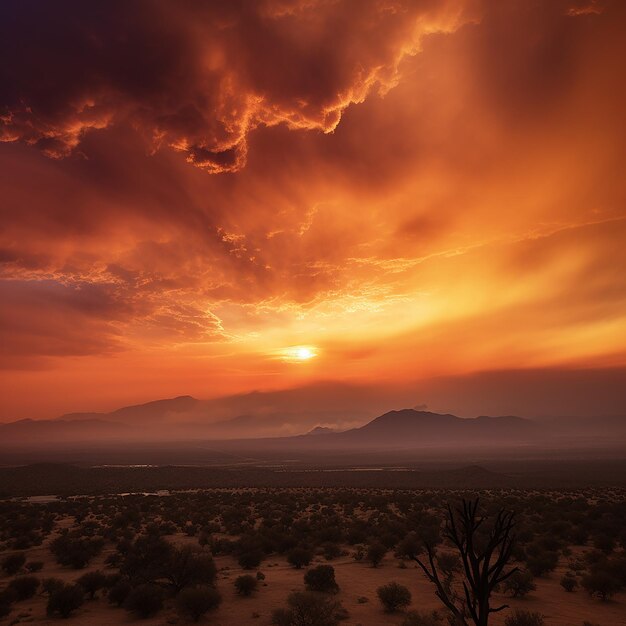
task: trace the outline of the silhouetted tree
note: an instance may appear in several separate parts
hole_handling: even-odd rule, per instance
[[[466,626],[470,623],[480,626],[487,626],[490,614],[508,608],[506,604],[494,608],[490,607],[490,598],[495,587],[517,572],[519,568],[505,569],[510,560],[514,542],[514,512],[500,510],[495,519],[493,526],[483,538],[478,532],[486,519],[477,514],[479,499],[474,501],[462,500],[462,506],[454,511],[449,504],[447,508],[448,515],[443,535],[458,551],[462,565],[462,584],[464,597],[460,598],[445,580],[445,575],[436,564],[434,547],[429,541],[425,542],[428,559],[428,565],[417,556],[413,557],[428,578],[436,586],[436,594],[447,608],[460,626]]]

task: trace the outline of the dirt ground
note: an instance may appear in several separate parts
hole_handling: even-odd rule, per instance
[[[430,584],[414,563],[408,563],[406,569],[399,567],[399,561],[390,554],[377,569],[344,556],[332,561],[340,591],[335,597],[348,610],[350,617],[341,623],[347,626],[372,626],[401,625],[403,613],[391,615],[384,613],[376,595],[376,588],[392,581],[406,585],[412,592],[411,609],[427,611],[441,608]],[[216,557],[216,563],[219,570],[218,587],[223,597],[222,605],[198,623],[219,626],[270,625],[272,610],[285,605],[286,598],[291,591],[304,589],[303,578],[305,570],[296,570],[289,566],[283,558],[270,558],[262,563],[260,569],[266,577],[252,597],[244,598],[235,594],[233,582],[243,571],[232,557]],[[509,604],[512,610],[518,608],[543,613],[546,626],[581,626],[585,620],[599,626],[626,626],[626,594],[618,594],[612,601],[602,602],[592,599],[582,590],[567,594],[561,587],[559,581],[566,568],[564,561],[548,578],[536,578],[537,590],[523,599],[495,598]],[[171,603],[155,617],[144,620],[136,620],[123,609],[111,607],[105,599],[98,598],[87,602],[65,623],[89,626],[107,626],[136,623],[151,626],[186,623],[176,615]],[[76,571],[58,566],[53,560],[45,542],[42,546],[29,549],[29,560],[42,560],[45,564],[38,577],[59,577],[68,582],[93,569],[104,569],[104,560],[111,550],[106,550],[85,570]],[[34,599],[18,603],[3,623],[59,624],[61,620],[46,618],[46,597],[36,595]],[[494,626],[503,625],[507,610],[492,617]],[[174,539],[178,544],[196,540],[177,535]],[[313,565],[328,562],[321,558],[317,558]],[[367,602],[359,603],[358,598],[367,598]],[[3,577],[0,584],[6,584],[7,578]]]

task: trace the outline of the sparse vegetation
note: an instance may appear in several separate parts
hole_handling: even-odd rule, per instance
[[[0,502],[0,613],[17,615],[31,607],[29,594],[48,599],[52,616],[72,615],[88,597],[88,611],[111,611],[113,624],[116,606],[125,607],[138,618],[162,610],[166,622],[175,609],[184,620],[195,620],[193,612],[216,606],[214,599],[222,591],[225,603],[240,602],[234,596],[249,596],[250,613],[267,618],[272,610],[262,605],[272,595],[261,592],[265,586],[288,585],[288,590],[303,585],[311,596],[299,597],[276,614],[275,619],[298,620],[311,613],[335,623],[347,614],[331,596],[345,577],[347,589],[353,589],[354,579],[384,587],[393,573],[399,585],[408,589],[420,571],[418,560],[428,567],[435,566],[443,591],[462,590],[465,573],[462,556],[447,533],[445,502],[458,502],[460,493],[334,489],[245,490],[233,489],[155,496],[100,496],[61,500],[43,504]],[[624,492],[592,490],[588,492],[550,493],[523,491],[484,492],[478,516],[486,518],[476,535],[480,549],[489,538],[500,508],[515,510],[517,539],[504,572],[519,569],[499,583],[498,592],[520,598],[531,591],[533,606],[542,606],[542,585],[537,592],[527,562],[556,561],[571,572],[558,578],[564,590],[581,586],[589,593],[575,600],[588,602],[590,622],[611,623],[610,619],[595,618],[598,611],[611,610],[615,604],[598,602],[616,597],[619,603],[626,583],[626,555],[621,539],[620,522],[626,514]],[[380,615],[374,606],[365,607],[369,590],[353,595],[354,621],[371,626],[364,615]],[[410,611],[394,620],[407,626],[433,626],[439,619],[433,614]],[[295,569],[320,558],[334,558],[356,556],[335,565],[316,563],[301,574]],[[381,568],[382,558],[394,554],[399,569]],[[50,574],[34,587],[31,571],[42,569]],[[611,551],[597,539],[604,532],[616,539]],[[402,594],[390,594],[402,604],[390,603],[388,611],[406,607]],[[263,561],[263,571],[242,572],[242,566],[251,569]],[[501,619],[515,616],[509,609]],[[438,626],[446,624],[442,611]],[[16,551],[15,545],[31,546]]]
[[[510,593],[514,597],[524,597],[529,593],[536,590],[536,585],[533,581],[533,577],[531,573],[527,571],[518,570],[512,574],[503,584],[503,588],[506,593]]]
[[[544,626],[544,618],[539,612],[533,612],[516,610],[513,614],[506,617],[505,620],[505,626]]]
[[[412,597],[411,593],[408,588],[395,582],[392,582],[377,589],[377,594],[386,612],[393,612],[405,608],[410,605]]]
[[[294,592],[287,598],[287,608],[275,610],[272,617],[272,624],[279,626],[337,626],[339,619],[338,613],[340,608],[338,604],[324,596],[311,592]]]

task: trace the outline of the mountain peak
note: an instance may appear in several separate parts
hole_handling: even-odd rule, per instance
[[[306,435],[315,436],[331,434],[338,432],[332,428],[320,426],[317,426],[306,433]]]

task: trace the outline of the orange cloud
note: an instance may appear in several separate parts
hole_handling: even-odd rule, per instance
[[[246,162],[249,133],[259,126],[284,125],[291,129],[334,131],[346,107],[363,101],[374,88],[383,93],[399,81],[399,66],[405,56],[415,54],[426,34],[452,31],[469,18],[463,2],[430,3],[362,1],[345,3],[341,6],[327,0],[282,3],[270,1],[255,3],[185,2],[174,5],[143,3],[110,2],[105,10],[72,0],[56,6],[5,5],[2,18],[3,57],[12,59],[0,77],[6,87],[0,124],[0,139],[7,142],[22,141],[35,146],[51,157],[62,158],[78,148],[85,134],[126,120],[143,133],[154,150],[163,144],[184,153],[188,161],[211,173],[238,171]],[[22,33],[30,32],[31,45],[22,47]]]
[[[0,68],[1,166],[0,305],[4,404],[0,416],[74,409],[70,397],[80,379],[83,402],[146,399],[166,393],[206,396],[258,388],[281,388],[322,379],[395,382],[512,369],[623,365],[626,352],[623,267],[625,224],[623,73],[625,9],[619,3],[437,2],[370,1],[337,3],[331,0],[152,4],[34,3],[26,1],[0,7],[0,52],[14,61]],[[318,355],[304,363],[274,357],[296,346],[312,346]],[[24,400],[33,386],[39,398]]]

